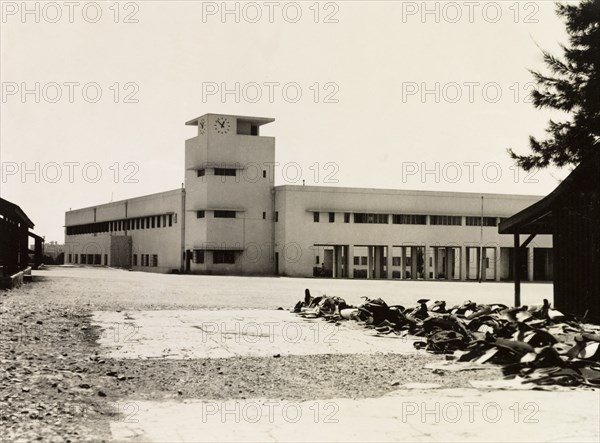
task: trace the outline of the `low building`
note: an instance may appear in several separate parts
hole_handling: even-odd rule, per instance
[[[262,126],[275,120],[269,118],[207,114],[186,123],[197,128],[197,135],[185,143],[185,185],[182,189],[66,212],[66,263],[115,266],[144,271],[250,275],[280,275],[304,277],[470,280],[512,280],[514,255],[511,241],[497,233],[497,225],[503,219],[538,201],[542,197],[493,194],[411,191],[292,185],[274,186],[275,138],[260,135]],[[550,236],[541,236],[528,249],[520,275],[529,280],[552,280],[552,244]]]
[[[8,288],[16,286],[23,281],[23,273],[27,272],[30,268],[30,264],[34,267],[39,266],[42,262],[42,252],[44,239],[30,231],[35,225],[22,209],[17,205],[4,199],[0,198],[0,288]],[[34,238],[34,246],[33,250],[29,250],[29,237]],[[33,260],[29,259],[32,253]]]
[[[554,273],[554,304],[559,309],[584,316],[594,321],[600,321],[600,150],[583,162],[551,193],[541,200],[517,213],[500,224],[498,229],[501,234],[513,234],[515,248],[525,248],[537,236],[550,234],[553,238],[556,265]],[[515,282],[516,304],[520,303],[520,283],[518,278]],[[521,244],[521,234],[529,234],[528,238]]]

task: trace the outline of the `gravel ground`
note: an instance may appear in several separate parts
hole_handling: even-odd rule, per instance
[[[99,356],[98,337],[102,331],[90,325],[90,311],[110,306],[119,292],[105,292],[99,297],[94,279],[84,278],[68,281],[67,277],[52,278],[52,271],[44,271],[30,283],[16,290],[0,292],[0,438],[4,441],[110,441],[109,423],[119,419],[119,400],[155,400],[179,398],[226,399],[263,398],[297,400],[379,397],[408,383],[435,383],[447,388],[468,386],[468,381],[475,379],[492,379],[501,377],[499,368],[465,372],[435,372],[422,368],[427,363],[441,361],[444,357],[425,353],[414,356],[392,355],[339,355],[266,357],[240,357],[224,359],[170,360],[115,360]],[[144,286],[129,289],[143,299]],[[303,287],[299,286],[296,297],[286,304],[291,305],[303,294]],[[137,302],[132,309],[148,308],[148,304]],[[131,304],[120,300],[120,308],[131,308]]]

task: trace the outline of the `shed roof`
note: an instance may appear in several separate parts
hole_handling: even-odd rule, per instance
[[[498,228],[499,234],[552,234],[552,213],[559,199],[566,196],[580,183],[596,174],[600,174],[600,148],[586,160],[581,162],[557,187],[557,188],[541,200],[500,223]]]
[[[29,228],[33,228],[34,224],[25,213],[19,206],[7,200],[0,198],[0,214],[4,215],[7,217],[25,224]]]

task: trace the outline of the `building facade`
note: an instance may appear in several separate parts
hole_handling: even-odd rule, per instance
[[[497,232],[498,222],[538,201],[542,197],[492,194],[436,192],[309,186],[274,186],[275,139],[260,134],[263,125],[273,122],[270,118],[207,114],[185,123],[197,128],[197,135],[185,142],[185,185],[182,189],[66,212],[65,262],[74,264],[105,265],[144,271],[247,275],[278,275],[306,277],[449,280],[512,280],[514,254],[511,241]],[[552,280],[552,241],[550,236],[540,236],[525,250],[520,274],[524,280]]]

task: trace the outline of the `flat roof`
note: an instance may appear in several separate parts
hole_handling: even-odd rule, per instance
[[[276,191],[320,192],[343,193],[378,194],[389,194],[411,196],[464,197],[469,197],[474,198],[483,196],[493,198],[520,199],[527,200],[544,198],[540,195],[506,194],[493,193],[471,192],[435,191],[421,190],[410,190],[382,188],[368,188],[348,187],[326,186],[281,185],[274,187]]]
[[[64,212],[69,213],[75,213],[75,212],[88,210],[100,207],[104,207],[112,205],[118,205],[127,202],[152,198],[156,198],[160,196],[178,193],[182,192],[183,188],[178,188],[178,189],[161,192],[158,193],[148,194],[136,197],[124,199],[119,200],[105,203],[102,203],[72,210],[66,211]]]
[[[193,126],[197,126],[200,119],[207,116],[212,115],[228,117],[243,121],[248,122],[257,126],[261,126],[275,121],[274,118],[261,117],[223,114],[208,113],[188,121],[184,124],[186,125]]]

